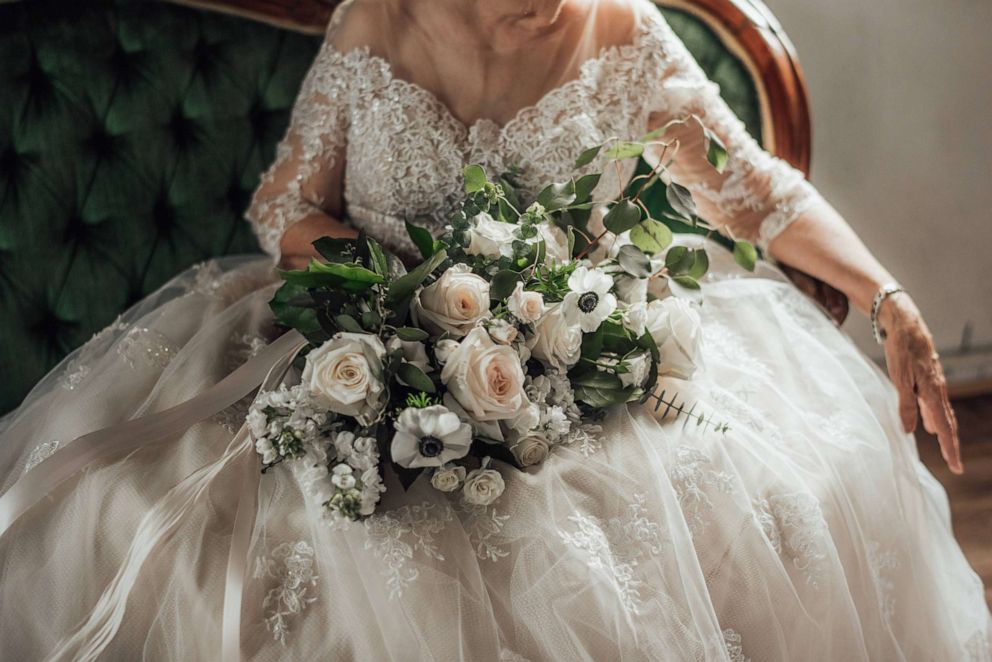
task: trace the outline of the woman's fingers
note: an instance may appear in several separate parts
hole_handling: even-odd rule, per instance
[[[920,376],[920,405],[927,430],[937,436],[942,455],[953,473],[959,474],[963,472],[957,423],[947,392],[947,387],[939,363],[934,356],[933,366],[926,375]]]
[[[915,432],[918,416],[917,394],[914,389],[914,380],[912,372],[902,356],[891,355],[887,345],[886,350],[890,376],[897,390],[899,398],[899,413],[904,430],[909,433]]]

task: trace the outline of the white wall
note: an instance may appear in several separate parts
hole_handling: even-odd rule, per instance
[[[841,212],[890,271],[911,291],[922,310],[947,362],[952,383],[992,378],[992,217],[992,0],[766,0],[796,47],[809,84],[813,118],[812,180],[823,194]],[[862,317],[855,312],[846,327],[864,349],[877,358],[880,354]],[[961,342],[967,323],[972,326],[970,349]]]

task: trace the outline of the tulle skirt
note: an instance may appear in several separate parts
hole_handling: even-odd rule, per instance
[[[238,656],[252,660],[763,660],[990,660],[990,620],[981,585],[953,538],[945,492],[918,460],[913,438],[901,431],[894,388],[841,331],[770,266],[748,276],[719,258],[705,287],[703,371],[690,382],[668,381],[663,386],[730,427],[726,432],[665,419],[649,405],[618,408],[604,421],[602,435],[555,449],[546,462],[522,472],[496,462],[508,487],[491,507],[470,506],[418,479],[407,492],[387,472],[387,491],[376,516],[343,530],[327,529],[289,471],[260,472],[240,430],[251,396],[147,444],[138,438],[126,454],[101,458],[60,485],[20,517],[0,539],[0,649],[3,659],[220,660],[233,613]],[[44,474],[46,462],[86,433],[174,406],[204,392],[279,336],[267,308],[277,278],[264,258],[210,261],[181,275],[116,321],[47,376],[17,410],[0,421],[0,486],[4,492]],[[236,522],[250,505],[245,572],[231,574]]]

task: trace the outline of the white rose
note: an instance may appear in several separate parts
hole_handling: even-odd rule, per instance
[[[512,252],[511,245],[515,238],[517,226],[513,224],[498,221],[485,211],[472,218],[469,233],[470,241],[464,252],[470,255],[480,255],[491,258],[498,257],[508,249]]]
[[[471,417],[479,421],[487,421],[511,419],[521,415],[531,405],[524,391],[524,375],[517,352],[511,347],[494,343],[485,329],[480,327],[472,330],[461,342],[458,348],[450,356],[441,373],[441,379],[452,396]]]
[[[386,350],[379,338],[369,334],[341,332],[308,354],[302,377],[302,381],[316,404],[339,414],[354,417],[363,425],[370,425],[381,411],[386,390],[381,382],[382,360]]]
[[[463,336],[482,319],[488,317],[490,313],[489,283],[481,277],[473,273],[467,265],[456,264],[442,274],[440,278],[432,284],[418,291],[413,298],[412,315],[415,323],[435,335],[440,335],[446,332],[458,337]]]
[[[544,461],[547,457],[550,451],[550,444],[544,436],[538,433],[533,433],[521,438],[510,449],[514,456],[522,466],[530,466]]]
[[[546,253],[545,262],[549,264],[566,264],[571,260],[571,256],[568,246],[568,238],[565,232],[559,227],[553,223],[549,222],[538,224],[539,237],[544,240]]]
[[[508,299],[507,306],[511,314],[512,314],[524,323],[534,323],[539,319],[545,311],[545,306],[543,296],[540,292],[524,291],[522,283],[518,282],[514,291]]]
[[[466,471],[465,467],[456,465],[450,465],[435,469],[431,478],[431,483],[434,488],[442,492],[452,492],[459,488],[466,476]]]
[[[636,387],[642,387],[649,374],[651,363],[650,355],[646,353],[641,353],[625,360],[624,363],[627,368],[628,372],[619,374],[618,376],[623,386],[627,387],[632,385]]]
[[[484,506],[491,504],[502,494],[505,488],[505,483],[500,473],[494,469],[480,468],[469,473],[464,482],[463,489],[463,499],[470,504]]]
[[[436,343],[434,348],[435,352],[435,357],[438,363],[443,366],[448,360],[451,354],[458,348],[459,344],[457,340],[445,338]]]
[[[534,334],[528,339],[528,345],[534,357],[538,358],[559,369],[568,369],[579,360],[581,351],[582,331],[578,325],[569,325],[562,314],[561,305],[557,304],[548,310],[535,326]]]
[[[517,335],[517,328],[504,320],[494,320],[488,327],[490,337],[496,342],[503,345],[508,345],[513,342]]]
[[[701,363],[702,327],[699,315],[691,303],[681,298],[671,297],[650,302],[647,309],[647,329],[651,334],[660,352],[659,374],[684,379],[690,378]]]

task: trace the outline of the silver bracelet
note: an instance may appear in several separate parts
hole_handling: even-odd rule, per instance
[[[886,330],[879,328],[878,317],[881,304],[889,297],[894,294],[900,292],[905,292],[905,289],[896,282],[884,284],[874,296],[871,307],[870,318],[873,336],[875,340],[879,345],[883,344],[887,336]]]

